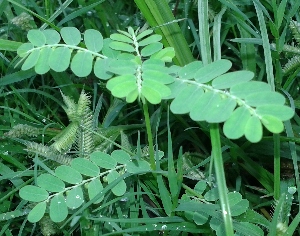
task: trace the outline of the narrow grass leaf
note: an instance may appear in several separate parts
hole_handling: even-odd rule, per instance
[[[46,210],[46,202],[44,202],[46,201],[38,203],[35,207],[34,205],[34,208],[29,212],[28,217],[28,221],[32,223],[35,223],[41,220],[41,219],[44,215]]]
[[[7,51],[17,51],[18,49],[22,44],[21,42],[17,42],[10,40],[0,39],[0,50]]]
[[[170,194],[164,183],[163,179],[161,175],[157,175],[157,182],[160,196],[163,206],[165,213],[169,216],[171,216],[173,205],[172,207],[172,203],[171,199]]]
[[[61,222],[66,219],[66,218],[68,214],[68,209],[65,201],[65,197],[61,194],[57,194],[59,195],[55,195],[51,200],[49,208],[50,213],[50,217],[53,222]]]

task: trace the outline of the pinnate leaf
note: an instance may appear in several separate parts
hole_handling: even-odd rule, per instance
[[[142,40],[138,42],[138,45],[141,47],[152,44],[158,42],[162,39],[162,36],[157,34],[155,34],[150,36],[146,38],[145,38]]]
[[[55,195],[51,200],[49,208],[50,212],[50,217],[53,222],[61,222],[66,219],[66,218],[68,214],[68,209],[65,201],[65,197],[61,194],[57,194],[59,195]]]
[[[44,45],[45,45],[46,41],[46,38],[42,31],[41,31],[37,29],[33,29],[29,31],[28,32],[27,37],[30,42],[35,46],[40,47]]]
[[[40,51],[38,50],[34,50],[26,59],[23,65],[22,66],[22,70],[26,70],[30,69],[35,66],[38,61],[40,55]]]
[[[47,29],[43,31],[43,33],[45,36],[46,40],[46,44],[50,45],[57,44],[59,43],[61,39],[60,34],[55,30],[51,29]]]
[[[102,34],[98,31],[93,29],[89,29],[84,32],[84,41],[86,46],[88,50],[95,52],[100,52],[103,47],[103,38]]]
[[[52,53],[50,55],[49,60],[49,64],[50,68],[57,72],[61,72],[66,70],[69,67],[71,55],[71,51],[69,48],[65,47],[58,47],[54,49],[52,49]]]
[[[231,62],[227,60],[222,59],[216,61],[201,68],[196,72],[195,73],[194,77],[197,82],[201,83],[205,83],[209,82],[215,78],[225,73],[230,69],[232,64]]]
[[[46,210],[46,202],[44,201],[39,203],[29,212],[28,217],[28,221],[32,223],[35,223],[41,220],[41,219],[44,215]]]
[[[55,170],[55,175],[62,180],[68,183],[73,184],[79,184],[81,181],[82,183],[82,177],[80,173],[76,170],[70,167],[71,166],[62,165],[60,166],[58,166]]]
[[[36,186],[28,185],[23,187],[22,187],[19,192],[20,197],[25,200],[33,202],[40,202],[46,200],[49,196],[48,192],[44,189]]]
[[[125,194],[126,190],[126,184],[124,180],[121,180],[116,186],[111,189],[114,195],[119,196],[121,196]],[[120,177],[120,175],[117,171],[113,170],[107,175],[107,178],[108,184],[112,183],[114,181],[118,178]]]
[[[93,180],[89,183],[87,185],[89,199],[91,200],[98,194],[103,190],[103,186],[100,180],[99,179],[95,179]],[[93,203],[95,204],[98,204],[99,203],[103,200],[104,196],[101,197],[97,200]]]
[[[90,160],[94,162],[97,165],[103,168],[108,169],[112,169],[116,167],[117,163],[115,159],[110,156],[111,155],[98,151],[94,151],[90,156]]]
[[[64,190],[65,189],[65,185],[63,181],[56,177],[50,174],[41,174],[41,175],[37,177],[37,185],[46,190],[52,192],[59,192]]]
[[[64,41],[67,45],[71,45],[75,46],[79,44],[81,40],[81,36],[80,32],[77,28],[73,27],[63,27],[60,32],[61,35]]]
[[[135,50],[133,46],[127,43],[114,41],[110,43],[110,47],[115,50],[127,52],[134,52]]]
[[[47,73],[50,69],[50,67],[48,62],[51,52],[52,54],[52,49],[49,47],[45,47],[40,50],[40,54],[38,58],[38,60],[35,66],[35,72],[38,74],[43,74]]]
[[[84,158],[75,158],[71,163],[71,167],[76,170],[82,174],[87,176],[94,177],[98,175],[99,175],[100,171],[97,165],[96,165],[90,161]]]
[[[83,196],[83,192],[81,186],[77,186],[79,187],[76,187],[67,192],[66,202],[67,206],[71,209],[75,209],[79,207],[83,204],[84,201]]]
[[[71,64],[71,69],[77,77],[85,77],[89,75],[91,73],[93,64],[93,57],[91,53],[87,51],[78,51],[73,58]]]

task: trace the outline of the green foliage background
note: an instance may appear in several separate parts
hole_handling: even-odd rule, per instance
[[[204,1],[166,1],[156,0],[134,1],[25,1],[2,0],[0,4],[0,73],[0,133],[0,215],[1,235],[68,235],[72,234],[93,235],[146,235],[154,233],[168,235],[233,235],[233,230],[236,234],[267,235],[299,235],[299,174],[298,169],[299,117],[297,113],[299,106],[298,64],[299,22],[299,2],[293,0],[273,1]],[[136,82],[138,67],[144,80],[140,88]]]

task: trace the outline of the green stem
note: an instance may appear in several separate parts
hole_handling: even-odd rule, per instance
[[[214,164],[217,184],[218,186],[219,196],[220,198],[221,208],[225,226],[226,236],[229,236],[234,235],[233,227],[230,208],[228,199],[227,194],[227,188],[226,184],[224,168],[221,148],[221,144],[218,124],[212,123],[210,126],[210,132],[212,148],[212,156],[214,160]]]
[[[279,200],[280,194],[280,139],[279,134],[275,134],[273,135],[274,145],[274,198],[275,200]]]
[[[156,167],[154,153],[154,149],[152,133],[151,128],[150,118],[148,108],[147,101],[143,101],[143,110],[145,119],[145,123],[146,127],[148,141],[149,147],[150,165],[153,171],[154,170],[156,169]]]

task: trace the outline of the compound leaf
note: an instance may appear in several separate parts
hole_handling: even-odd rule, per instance
[[[55,170],[55,175],[62,180],[68,183],[73,184],[79,184],[81,181],[82,183],[82,177],[80,173],[76,170],[70,167],[71,166],[62,165],[60,166],[58,166]]]
[[[263,124],[270,132],[275,133],[279,133],[283,131],[284,130],[284,126],[281,120],[276,117],[269,115],[264,115],[262,118],[262,122]]]
[[[150,56],[155,53],[159,51],[163,48],[163,44],[159,42],[155,42],[157,43],[152,43],[148,45],[141,50],[141,54],[143,57],[147,57]]]
[[[135,52],[135,48],[131,45],[127,43],[114,41],[112,42],[111,42],[109,46],[113,49],[115,50],[127,52]]]
[[[93,65],[93,57],[91,53],[87,51],[78,51],[73,58],[71,64],[71,69],[74,73],[75,75],[79,77],[83,77],[87,76],[91,73]]]
[[[91,200],[98,194],[103,190],[103,186],[100,180],[99,179],[95,179],[93,180],[89,183],[87,185],[89,199]],[[93,203],[95,204],[98,204],[99,203],[103,200],[104,196],[101,197],[97,200]]]
[[[250,81],[254,76],[254,73],[249,71],[235,71],[237,72],[232,72],[224,74],[218,77],[212,81],[212,86],[216,89],[225,89],[230,88],[235,85],[241,83]]]
[[[110,37],[112,40],[126,43],[133,44],[133,40],[129,37],[122,34],[114,33],[116,34],[111,34]]]
[[[26,59],[23,65],[22,66],[22,70],[26,70],[30,69],[35,66],[38,61],[40,55],[40,51],[38,50],[34,50]]]
[[[108,69],[110,60],[108,59],[101,59],[97,58],[95,63],[94,66],[94,72],[95,76],[103,80],[106,80],[110,79],[113,75],[114,74],[106,69]]]
[[[194,77],[197,82],[202,83],[206,83],[221,75],[225,73],[230,69],[232,64],[230,61],[223,59],[216,61],[201,68],[196,72],[195,73]]]
[[[90,160],[94,162],[97,165],[103,168],[108,169],[112,169],[116,167],[117,163],[115,159],[110,156],[111,155],[98,151],[94,151],[90,156]]]
[[[45,47],[40,50],[40,54],[38,58],[38,60],[35,66],[35,72],[38,74],[43,74],[47,73],[50,69],[49,63],[48,63],[51,52],[52,54],[52,49],[49,47]]]
[[[48,192],[44,189],[36,186],[28,185],[23,187],[22,187],[19,192],[20,197],[25,200],[33,202],[40,202],[46,200],[49,196]]]
[[[88,50],[95,52],[100,52],[103,47],[103,38],[102,34],[98,31],[93,29],[89,29],[84,32],[84,41],[86,46]]]
[[[258,117],[256,116],[251,116],[247,122],[245,128],[244,127],[245,136],[250,142],[255,143],[260,141],[263,135],[262,126],[262,125]]]
[[[29,212],[28,217],[28,221],[32,223],[35,223],[41,220],[41,219],[44,215],[46,210],[46,202],[44,201],[39,203]]]
[[[65,27],[61,29],[60,33],[64,41],[67,45],[70,45],[75,46],[79,44],[81,40],[81,34],[79,30],[77,28],[73,27]]]
[[[40,47],[44,45],[45,45],[46,41],[46,38],[42,31],[41,31],[37,29],[33,29],[29,31],[28,32],[27,37],[30,42],[35,46]]]
[[[33,44],[29,43],[25,43],[21,45],[17,50],[17,54],[22,58],[28,55],[28,51],[32,50],[34,48]]]
[[[67,47],[58,47],[54,49],[52,49],[52,53],[50,55],[49,60],[49,64],[50,68],[57,72],[61,72],[66,70],[69,67],[71,55],[71,49],[70,49]]]
[[[72,189],[66,193],[66,205],[71,209],[75,209],[79,207],[83,204],[84,200],[83,196],[83,192],[81,186],[79,186]]]
[[[130,158],[129,154],[122,150],[114,150],[111,154],[111,155],[118,163],[125,164],[130,160]]]
[[[251,116],[250,112],[244,107],[240,107],[233,111],[233,112],[225,123],[223,127],[224,134],[229,138],[232,139],[237,139],[243,136],[246,125]],[[251,132],[255,132],[254,130]]]
[[[45,36],[46,40],[46,44],[50,45],[57,44],[59,43],[61,39],[60,34],[55,30],[51,29],[47,29],[43,31],[43,33]]]
[[[46,174],[41,174],[41,175],[37,177],[37,185],[46,190],[50,192],[60,192],[64,190],[65,189],[65,185],[63,181],[56,177],[50,174],[44,173]]]
[[[66,219],[66,218],[68,214],[68,209],[65,201],[65,197],[61,194],[57,194],[59,195],[55,195],[51,200],[49,208],[50,213],[50,217],[53,222],[61,222]]]
[[[71,167],[76,170],[82,174],[87,176],[94,177],[98,175],[99,175],[100,171],[97,165],[96,165],[90,161],[85,158],[75,158],[71,163]]]
[[[124,180],[121,180],[116,186],[111,189],[114,195],[119,196],[121,196],[125,194],[126,190],[126,184]],[[120,177],[120,175],[117,171],[113,170],[112,171],[111,170],[107,176],[107,178],[108,184],[112,183],[115,180]]]

